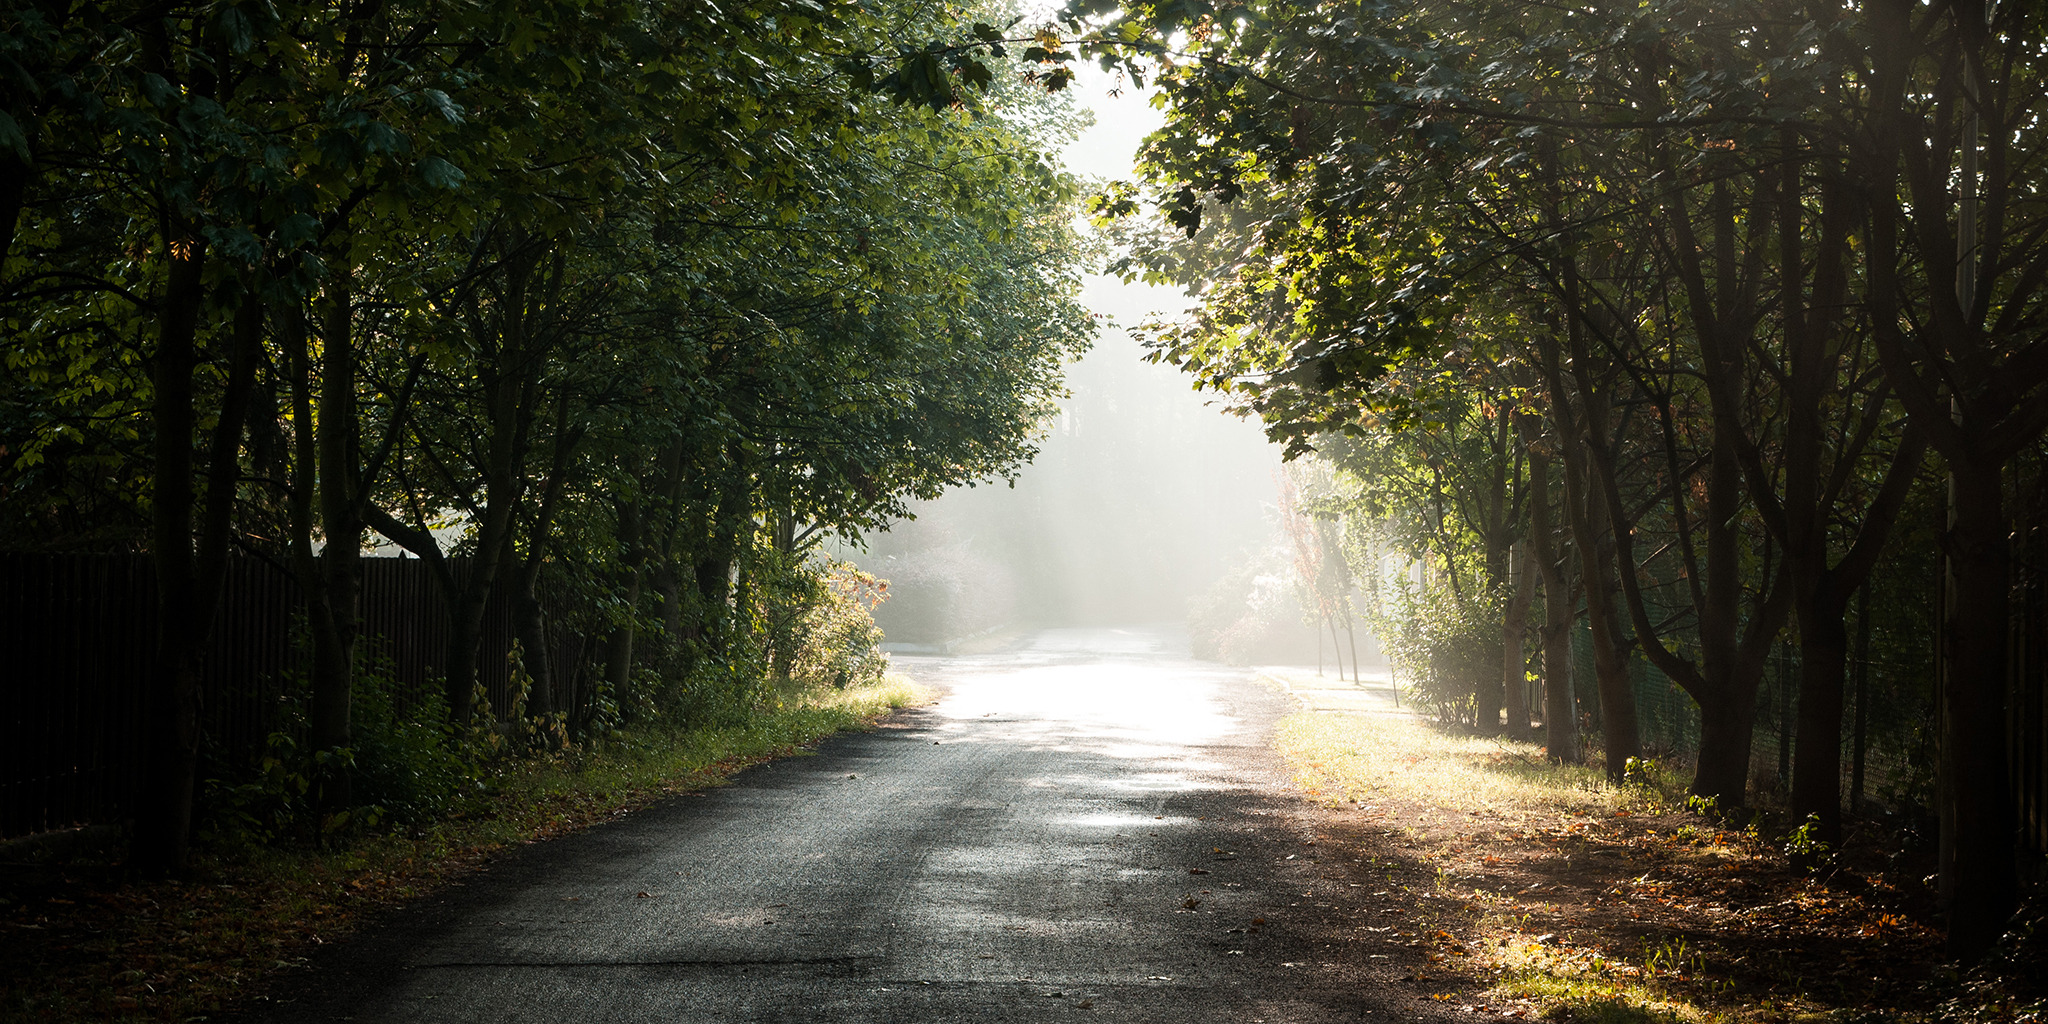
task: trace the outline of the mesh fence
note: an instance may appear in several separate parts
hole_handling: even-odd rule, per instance
[[[1842,792],[1859,810],[1874,811],[1926,806],[1932,794],[1933,692],[1927,665],[1865,658],[1851,663],[1842,735]],[[1796,732],[1800,662],[1796,647],[1786,643],[1770,655],[1758,693],[1749,772],[1753,797],[1782,798],[1789,790]],[[1691,695],[1638,654],[1629,665],[1637,707],[1639,733],[1646,755],[1689,766],[1696,759],[1700,742],[1700,712]],[[1582,716],[1582,735],[1590,741],[1597,737],[1600,715],[1590,632],[1582,622],[1572,633],[1573,688]]]

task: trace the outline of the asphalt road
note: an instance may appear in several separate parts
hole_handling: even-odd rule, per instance
[[[901,714],[880,730],[828,740],[817,753],[749,769],[727,787],[667,802],[578,836],[522,848],[467,884],[329,949],[257,1019],[276,1021],[495,1022],[1028,1022],[1064,1020],[1290,1022],[1413,1020],[1434,1010],[1384,983],[1396,965],[1335,933],[1326,901],[1368,896],[1325,866],[1314,840],[1315,813],[1289,792],[1268,741],[1272,723],[1293,705],[1243,672],[1188,660],[1170,631],[1071,630],[1040,633],[997,655],[897,659],[898,668],[949,691],[940,705]]]

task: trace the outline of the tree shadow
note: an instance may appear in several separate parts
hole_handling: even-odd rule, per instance
[[[1576,1024],[1676,1024],[1680,1019],[1677,1015],[1630,1004],[1620,999],[1606,998],[1576,998],[1563,1001],[1551,1007],[1543,1016],[1546,1020]]]

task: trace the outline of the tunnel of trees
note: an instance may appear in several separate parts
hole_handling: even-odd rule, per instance
[[[289,576],[302,609],[307,750],[347,750],[359,674],[364,542],[376,535],[423,562],[448,631],[439,692],[412,705],[471,724],[486,608],[505,606],[528,652],[564,626],[594,639],[583,662],[602,700],[580,704],[530,656],[531,710],[568,730],[662,699],[745,714],[750,683],[787,667],[786,611],[821,592],[811,544],[898,516],[905,500],[1015,471],[1091,328],[1075,298],[1077,186],[1044,158],[1070,116],[1053,95],[1083,58],[1159,91],[1168,121],[1141,149],[1141,184],[1111,184],[1092,203],[1127,275],[1188,287],[1195,311],[1150,333],[1155,359],[1177,365],[1329,472],[1299,507],[1319,517],[1314,562],[1396,595],[1404,624],[1388,641],[1439,713],[1485,731],[1543,732],[1553,757],[1598,756],[1617,779],[1645,754],[1641,679],[1668,680],[1696,722],[1694,793],[1730,810],[1771,784],[1831,842],[1865,783],[1873,732],[1898,756],[1891,802],[1931,809],[1953,951],[1974,955],[1998,937],[2044,842],[2040,547],[2048,402],[2047,22],[2033,5],[1971,1],[1370,4],[1322,0],[1074,0],[1058,34],[907,1],[117,4],[39,0],[0,14],[0,550],[146,554],[154,579],[146,789],[135,798],[137,864],[175,871],[188,850],[214,616],[229,563],[253,557]],[[1757,777],[1760,707],[1770,700],[1786,771]],[[351,804],[346,757],[322,770],[313,799],[331,811]]]

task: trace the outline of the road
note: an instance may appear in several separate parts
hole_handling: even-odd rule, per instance
[[[407,910],[323,954],[262,1020],[287,1021],[492,1022],[1031,1022],[1064,1020],[1290,1022],[1413,1020],[1436,1009],[1385,984],[1399,958],[1351,944],[1329,901],[1366,898],[1313,841],[1317,813],[1288,791],[1267,736],[1292,703],[1242,671],[1191,661],[1168,630],[1057,630],[1037,634],[996,655],[896,659],[899,669],[948,691],[939,705],[903,713],[879,730],[833,738],[816,753],[749,769],[727,787],[670,801],[577,836],[523,848],[437,902]]]

